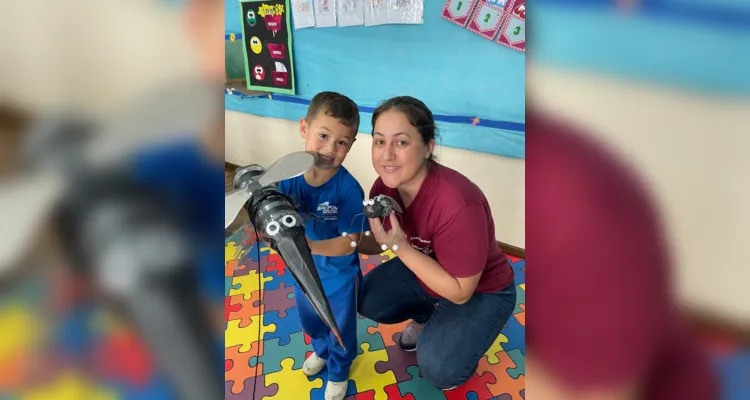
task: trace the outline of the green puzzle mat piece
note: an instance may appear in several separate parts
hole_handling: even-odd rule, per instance
[[[520,376],[525,375],[525,357],[520,349],[514,349],[506,352],[508,355],[517,366],[514,368],[508,368],[507,371],[508,375],[517,380]]]
[[[516,306],[513,312],[513,314],[519,313],[524,311],[520,308],[520,304],[525,304],[525,290],[524,290],[517,286],[516,288],[517,292],[517,295]]]
[[[294,360],[292,370],[301,369],[305,360],[305,355],[307,351],[313,351],[312,346],[305,343],[303,332],[300,331],[290,334],[290,343],[283,346],[278,345],[280,338],[274,338],[269,340],[265,340],[263,344],[263,354],[260,358],[260,362],[263,366],[263,374],[265,375],[276,372],[280,372],[282,369],[281,361],[289,357]],[[250,365],[254,367],[252,359]]]
[[[419,376],[419,368],[416,366],[408,366],[407,371],[412,377],[410,381],[401,382],[397,384],[400,390],[402,396],[406,396],[411,393],[415,399],[427,399],[431,400],[442,399],[446,399],[445,392],[435,387],[427,380]]]
[[[369,333],[368,328],[369,327],[377,328],[378,324],[377,322],[371,320],[358,317],[357,323],[358,351],[358,355],[364,354],[361,344],[368,343],[370,346],[370,351],[375,351],[385,349],[385,345],[382,337],[378,331],[373,334]]]

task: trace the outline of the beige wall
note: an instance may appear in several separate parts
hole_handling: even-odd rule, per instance
[[[656,189],[671,231],[680,265],[678,278],[680,290],[686,302],[740,319],[750,316],[747,285],[750,280],[750,192],[748,188],[750,136],[750,107],[749,103],[660,90],[651,85],[623,85],[614,80],[547,69],[530,68],[528,74],[529,88],[544,105],[575,117],[637,156],[636,163]],[[0,38],[0,98],[31,107],[74,108],[95,112],[108,111],[168,77],[190,76],[194,71],[188,44],[181,35],[180,22],[174,13],[156,6],[156,1],[73,0],[65,1],[0,1]],[[498,239],[523,247],[523,161],[444,148],[440,154],[442,161],[466,173],[488,193],[497,220]],[[294,124],[227,112],[227,160],[238,163],[253,162],[267,163],[288,151],[301,149],[302,144],[294,132]],[[367,189],[375,177],[369,164],[369,135],[362,135],[346,164]],[[491,170],[491,179],[479,175]]]
[[[153,0],[130,0],[125,2],[113,0],[44,0],[24,1],[0,0],[0,82],[0,102],[11,101],[20,106],[35,110],[76,110],[98,115],[110,113],[161,82],[172,79],[181,80],[195,75],[195,67],[189,42],[185,39],[183,25],[177,13]]]
[[[741,321],[750,322],[750,296],[747,291],[750,280],[750,162],[750,101],[729,99],[662,88],[654,84],[635,84],[612,79],[548,68],[534,67],[527,70],[527,94],[545,108],[569,116],[631,157],[633,163],[654,190],[668,226],[678,264],[677,281],[683,299],[690,305]]]
[[[524,248],[524,160],[514,159],[444,147],[439,147],[436,153],[441,163],[458,170],[475,182],[485,193],[490,203],[495,220],[497,240]],[[225,128],[226,160],[234,164],[243,165],[250,163],[267,165],[289,152],[304,150],[303,141],[299,136],[298,123],[286,120],[267,118],[226,110]],[[357,178],[367,194],[377,175],[372,168],[370,152],[372,140],[370,135],[361,133],[344,163],[345,167]]]

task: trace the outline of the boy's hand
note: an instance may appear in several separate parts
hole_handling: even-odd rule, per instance
[[[355,247],[350,246],[352,241],[358,242],[359,234],[350,234],[344,237],[337,237],[332,239],[315,241],[306,236],[307,242],[312,254],[331,257],[348,255],[354,253]]]

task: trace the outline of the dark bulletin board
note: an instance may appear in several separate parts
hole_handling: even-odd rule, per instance
[[[246,69],[247,89],[295,95],[294,64],[292,46],[292,39],[288,0],[242,0],[240,4],[243,32],[243,46]]]
[[[233,41],[229,40],[225,40],[225,72],[226,74],[225,79],[227,83],[240,82],[246,82],[246,73],[245,58],[243,48],[243,40],[237,40]]]

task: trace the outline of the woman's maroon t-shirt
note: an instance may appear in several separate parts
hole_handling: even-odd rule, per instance
[[[435,259],[451,276],[458,278],[467,277],[483,273],[474,293],[483,293],[499,291],[513,281],[514,274],[506,256],[499,248],[496,241],[494,223],[488,201],[481,190],[470,180],[453,169],[434,163],[431,168],[417,195],[408,208],[404,206],[398,191],[388,187],[378,177],[370,192],[370,198],[384,194],[397,200],[403,211],[399,221],[412,247]],[[438,298],[442,297],[426,286],[422,281],[418,279],[423,288],[430,294]],[[391,229],[387,218],[384,224],[386,229]]]
[[[527,110],[526,209],[526,230],[527,260],[534,270],[525,277],[532,289],[527,295],[527,302],[534,304],[534,311],[526,315],[526,342],[529,352],[564,385],[582,391],[623,386],[635,382],[642,383],[639,399],[656,400],[717,399],[716,380],[707,356],[682,318],[672,291],[669,250],[654,202],[626,164],[575,127]]]

